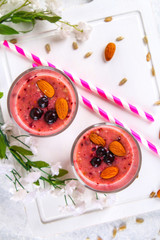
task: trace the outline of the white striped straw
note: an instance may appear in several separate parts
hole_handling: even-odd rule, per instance
[[[110,101],[127,110],[146,120],[148,120],[152,122],[154,121],[154,119],[152,115],[144,111],[138,106],[133,105],[127,102],[123,99],[115,96],[108,92],[107,90],[99,88],[99,87],[92,84],[91,82],[83,80],[76,76],[75,74],[67,72],[68,71],[63,70],[57,66],[56,66],[44,59],[37,56],[18,46],[8,42],[8,41],[4,40],[6,41],[1,42],[1,44],[15,52],[20,54],[32,61],[33,61],[40,65],[48,66],[59,69],[67,75],[75,84],[79,85],[92,92],[102,97],[106,100],[110,100]]]

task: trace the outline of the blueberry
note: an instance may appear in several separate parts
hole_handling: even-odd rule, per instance
[[[103,159],[106,164],[110,164],[114,161],[115,157],[113,153],[109,151],[107,151]]]
[[[43,113],[43,110],[42,110],[38,108],[32,108],[30,112],[30,116],[33,120],[37,120],[40,119]]]
[[[96,155],[99,157],[101,157],[105,155],[106,155],[106,149],[103,147],[98,147],[96,151]]]
[[[92,160],[90,162],[93,167],[97,167],[100,166],[101,162],[101,159],[96,157],[92,158]]]
[[[57,118],[58,120],[58,114],[57,116],[56,110],[49,110],[45,113],[44,118],[44,120],[49,124],[51,124],[55,122],[56,122]]]
[[[38,103],[39,107],[44,108],[48,106],[48,100],[47,96],[45,96],[41,97],[38,101]]]

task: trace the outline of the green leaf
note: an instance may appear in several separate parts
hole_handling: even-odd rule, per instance
[[[35,22],[35,14],[34,12],[20,11],[12,15],[11,20],[13,23],[19,23],[23,22],[28,23],[32,23],[34,26]]]
[[[27,0],[21,5],[21,6],[15,9],[4,15],[0,18],[0,23],[5,22],[3,21],[9,20],[12,15],[13,14],[19,10],[23,7],[28,5],[29,4],[31,3]]]
[[[61,180],[56,179],[58,180],[52,180],[52,183],[55,185],[65,185],[65,182]]]
[[[37,185],[38,187],[40,184],[38,179],[35,183],[34,181],[33,184]]]
[[[34,154],[30,151],[24,148],[19,146],[13,145],[14,146],[10,146],[10,149],[15,151],[21,154],[22,155],[30,155],[30,156]]]
[[[35,19],[40,20],[46,20],[52,23],[54,23],[60,20],[62,18],[60,16],[54,15],[46,15],[46,14],[42,12],[37,12],[39,13],[36,13]]]
[[[0,34],[5,35],[19,34],[19,32],[12,28],[6,25],[2,24],[0,24]]]
[[[0,98],[4,97],[3,96],[3,92],[0,92]]]
[[[0,135],[0,157],[1,159],[6,158],[6,144],[4,139],[2,135]]]
[[[63,176],[67,174],[69,172],[67,170],[63,169],[59,169],[59,174],[57,175],[52,176],[55,178],[58,178]]]
[[[37,168],[40,168],[38,169],[42,168],[49,167],[49,164],[43,161],[33,161],[35,162],[29,161],[30,166]]]

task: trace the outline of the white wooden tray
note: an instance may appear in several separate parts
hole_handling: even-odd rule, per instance
[[[64,69],[75,73],[84,80],[89,80],[103,88],[103,86],[115,95],[122,97],[134,104],[139,105],[145,110],[154,114],[155,118],[155,123],[150,123],[146,122],[112,104],[90,94],[78,87],[78,91],[98,104],[103,108],[110,111],[116,118],[127,123],[134,130],[141,133],[153,143],[159,144],[158,134],[159,132],[159,107],[153,106],[154,102],[159,99],[159,83],[160,69],[158,65],[160,61],[158,53],[159,49],[158,36],[156,31],[150,6],[147,1],[143,1],[119,0],[115,2],[107,0],[95,0],[87,4],[67,9],[64,13],[64,18],[73,23],[81,21],[87,21],[92,25],[93,29],[90,37],[88,41],[79,44],[79,49],[75,51],[71,48],[74,40],[71,36],[65,40],[57,41],[54,38],[53,25],[48,24],[44,26],[44,33],[38,28],[31,34],[20,37],[18,41],[19,45],[57,65]],[[65,204],[63,198],[54,198],[50,196],[37,199],[37,201],[26,206],[29,222],[33,232],[37,236],[51,237],[53,233],[76,230],[75,229],[105,222],[137,214],[160,209],[159,201],[156,199],[149,199],[150,192],[160,188],[159,174],[160,162],[160,158],[158,157],[141,146],[142,154],[142,165],[139,176],[128,188],[116,194],[117,200],[115,204],[109,208],[101,210],[88,209],[89,212],[77,217],[59,213],[57,209],[60,204]],[[67,167],[73,177],[73,173],[70,164],[70,151],[75,138],[83,129],[95,123],[105,121],[80,105],[76,118],[70,127],[58,136],[42,139],[37,138],[38,148],[38,159],[47,160],[55,159],[62,162],[63,168]],[[9,118],[6,105],[7,92],[12,81],[22,72],[31,66],[32,63],[8,50],[1,48],[0,65],[0,90],[6,92],[1,104],[3,115],[6,121]],[[105,63],[103,59],[103,51],[108,42],[114,42],[116,43],[117,49],[114,58],[109,62]],[[47,55],[44,49],[45,43],[50,43],[52,49],[51,53]],[[129,80],[124,86],[118,86],[119,81],[125,77]],[[90,58],[84,60],[84,54],[89,51],[94,52]],[[149,63],[146,60],[146,54],[151,51],[152,59]],[[113,16],[113,21],[106,23],[103,19],[108,16]],[[149,44],[145,45],[142,38],[146,35],[148,36]],[[124,36],[124,40],[118,43],[114,40],[119,36]],[[152,64],[156,72],[156,77],[152,76],[151,72]]]

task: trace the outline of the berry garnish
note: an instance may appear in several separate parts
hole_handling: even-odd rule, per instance
[[[56,121],[58,118],[58,116],[55,110],[49,110],[45,113],[44,118],[44,119],[48,124],[52,124],[52,123],[56,122]]]
[[[103,147],[98,147],[96,151],[96,153],[98,157],[102,157],[102,156],[106,155],[106,149]]]
[[[107,151],[106,154],[103,159],[106,164],[110,164],[114,161],[115,157],[114,154],[109,151]]]
[[[43,110],[42,110],[38,108],[32,108],[30,112],[30,116],[33,120],[37,120],[40,119],[43,113]]]
[[[93,167],[97,167],[100,166],[101,162],[101,159],[96,157],[92,158],[92,160],[90,162]]]
[[[41,97],[38,101],[38,103],[39,107],[44,108],[48,106],[48,100],[47,96],[45,96]]]

